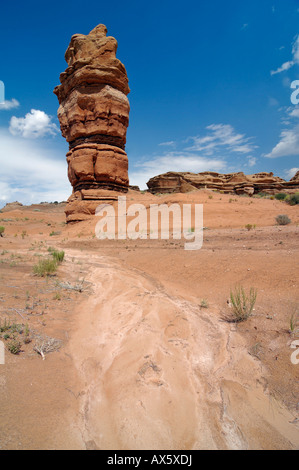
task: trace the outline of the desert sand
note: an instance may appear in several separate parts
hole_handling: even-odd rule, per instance
[[[129,450],[152,449],[186,450],[197,449],[299,449],[299,364],[291,363],[291,344],[297,338],[290,330],[290,319],[299,309],[298,262],[299,208],[276,200],[224,195],[207,189],[190,193],[158,196],[129,190],[127,203],[202,203],[204,208],[204,240],[202,250],[184,251],[184,240],[98,240],[94,234],[96,218],[73,225],[65,225],[65,204],[45,204],[13,208],[0,214],[0,224],[6,228],[0,242],[0,274],[1,278],[0,317],[28,326],[32,342],[23,345],[18,356],[5,351],[5,364],[0,366],[0,449],[118,449]],[[247,290],[254,286],[258,293],[253,315],[243,323],[231,322],[232,310],[229,300],[230,292],[239,283]],[[49,256],[49,246],[65,251],[65,258],[54,275],[43,278],[33,275],[33,267],[39,258]],[[38,338],[53,338],[61,343],[43,359],[33,348]],[[287,214],[293,223],[279,227],[274,220],[278,214]],[[247,231],[247,223],[256,227]]]

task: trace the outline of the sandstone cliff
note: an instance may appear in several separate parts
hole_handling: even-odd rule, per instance
[[[252,195],[256,193],[263,192],[270,194],[274,194],[280,192],[292,192],[299,191],[299,172],[288,182],[279,177],[274,176],[272,172],[270,173],[263,172],[250,175],[246,175],[242,172],[227,174],[221,174],[214,172],[191,173],[187,172],[170,172],[153,177],[147,183],[150,192],[153,193],[189,192],[198,189],[207,189],[223,191],[225,193],[245,194]]]

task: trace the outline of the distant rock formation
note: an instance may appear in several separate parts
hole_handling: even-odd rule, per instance
[[[61,84],[54,89],[59,101],[58,117],[62,134],[69,144],[69,150],[67,154],[68,170],[68,176],[73,188],[73,193],[69,199],[66,209],[67,222],[83,220],[93,214],[100,200],[113,197],[111,191],[127,192],[129,183],[128,176],[128,160],[125,148],[130,106],[127,96],[129,92],[128,79],[124,65],[116,58],[117,42],[113,37],[107,37],[107,28],[103,25],[99,25],[87,35],[77,34],[73,35],[65,56],[68,67],[60,76]]]
[[[279,177],[275,177],[272,172],[270,173],[263,172],[250,175],[246,175],[242,172],[227,174],[221,174],[214,172],[191,173],[187,172],[170,172],[151,178],[147,183],[150,192],[154,194],[159,193],[176,193],[180,192],[184,193],[199,189],[207,189],[223,191],[225,193],[243,194],[252,195],[256,193],[262,192],[270,194],[274,194],[280,192],[286,192],[291,193],[299,190],[299,170],[294,177],[288,182]]]
[[[23,204],[17,201],[9,203],[7,203],[2,209],[1,207],[1,212],[3,212],[15,210],[19,209],[23,207]]]

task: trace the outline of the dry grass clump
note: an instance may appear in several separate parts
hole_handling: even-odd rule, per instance
[[[57,270],[57,262],[54,258],[52,259],[47,258],[45,259],[41,259],[35,266],[34,264],[33,271],[34,275],[41,277],[44,277],[55,274]]]
[[[236,322],[241,322],[247,320],[252,314],[256,300],[257,296],[257,290],[251,286],[248,296],[242,286],[237,286],[234,291],[230,291],[230,298],[233,311],[234,318]]]
[[[62,344],[62,341],[54,338],[52,338],[45,336],[37,335],[35,344],[33,348],[36,352],[42,356],[43,360],[45,360],[45,355],[55,351],[59,350]]]
[[[278,215],[275,220],[276,220],[277,224],[280,225],[287,225],[291,223],[291,219],[289,219],[289,217],[287,215],[281,214],[282,215]]]

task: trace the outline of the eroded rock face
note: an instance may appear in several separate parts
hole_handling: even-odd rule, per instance
[[[243,194],[252,195],[256,193],[263,192],[270,194],[274,194],[280,192],[294,192],[299,190],[299,172],[288,182],[279,177],[275,177],[272,172],[270,173],[263,172],[246,176],[243,172],[227,174],[221,174],[214,172],[203,172],[198,174],[186,172],[169,172],[164,174],[153,177],[147,183],[150,192],[154,194],[156,193],[181,192],[183,193],[198,189],[209,189],[222,191],[225,193]]]
[[[67,154],[68,170],[69,179],[73,187],[73,193],[68,202],[66,210],[67,222],[83,220],[94,213],[94,209],[101,200],[107,198],[107,190],[126,192],[129,184],[128,175],[128,159],[125,151],[126,133],[129,122],[129,114],[130,106],[127,96],[129,92],[128,79],[124,65],[116,58],[117,42],[113,37],[107,37],[107,28],[103,25],[99,25],[87,35],[77,34],[73,35],[65,56],[68,67],[60,76],[61,85],[57,86],[54,91],[58,98],[59,102],[58,116],[62,134],[69,144],[69,150]],[[86,192],[92,192],[92,197],[86,197]]]

